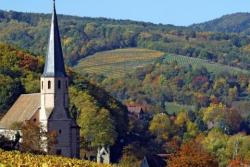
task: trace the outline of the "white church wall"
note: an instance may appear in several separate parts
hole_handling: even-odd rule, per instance
[[[21,131],[19,130],[13,130],[5,129],[1,128],[0,131],[0,135],[3,136],[9,140],[14,141],[16,140],[16,135],[18,132],[21,136]]]

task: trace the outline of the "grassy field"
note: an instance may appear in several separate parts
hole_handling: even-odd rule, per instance
[[[173,114],[173,113],[177,114],[182,111],[185,110],[185,111],[189,110],[193,110],[196,108],[193,106],[185,105],[181,105],[177,103],[173,102],[168,102],[166,103],[165,104],[166,108],[166,112],[169,114]]]
[[[154,62],[154,60],[164,55],[164,53],[157,51],[145,49],[135,48],[129,48],[127,49],[119,49],[115,50],[96,53],[96,54],[88,57],[80,61],[80,63],[75,67],[76,71],[80,72],[84,72],[102,74],[107,76],[111,76],[116,77],[123,76],[124,74],[132,71],[138,67],[144,66],[150,63]]]
[[[186,65],[191,64],[194,68],[205,67],[209,70],[208,71],[216,73],[224,72],[228,72],[232,74],[239,74],[241,73],[246,74],[250,74],[250,71],[246,70],[243,70],[238,68],[225,65],[219,64],[220,63],[215,63],[205,60],[197,58],[193,58],[185,56],[177,55],[169,55],[169,54],[165,56],[165,61],[170,62],[174,62],[175,60],[178,64],[182,65]]]

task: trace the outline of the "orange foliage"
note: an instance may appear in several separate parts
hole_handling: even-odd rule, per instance
[[[37,58],[33,56],[20,51],[17,51],[16,55],[20,58],[19,65],[19,67],[27,70],[31,70],[33,71],[37,69],[38,67],[39,62],[38,58]]]
[[[205,151],[200,143],[196,141],[189,141],[181,147],[181,149],[175,154],[171,155],[171,157],[168,166],[171,167],[217,167],[218,165],[218,164],[214,158],[214,157],[209,154],[209,153]]]
[[[245,162],[241,160],[237,159],[230,161],[229,165],[227,166],[230,167],[249,167],[250,163],[250,162]]]

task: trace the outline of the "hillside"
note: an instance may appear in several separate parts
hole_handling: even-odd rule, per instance
[[[86,58],[81,60],[79,64],[75,67],[75,70],[80,73],[92,73],[101,74],[106,76],[110,76],[114,77],[114,78],[123,76],[127,73],[129,73],[133,71],[138,67],[142,67],[150,63],[152,63],[158,58],[164,55],[163,54],[162,52],[152,50],[135,48],[130,48],[128,49],[120,49],[109,51],[103,52],[99,52]]]
[[[206,31],[220,32],[227,33],[243,33],[249,35],[250,33],[250,13],[234,13],[236,14],[232,14],[223,16],[220,18],[210,21],[199,24],[195,24],[189,27],[199,30]]]
[[[102,51],[119,48],[132,47],[136,45],[136,39],[139,33],[143,31],[152,31],[162,29],[166,30],[173,29],[177,29],[179,28],[169,25],[158,25],[150,23],[132,21],[128,20],[117,20],[102,18],[94,18],[59,15],[59,23],[62,36],[62,40],[65,56],[68,64],[74,64],[81,58],[93,54],[98,51]],[[0,41],[13,44],[25,49],[27,49],[34,53],[46,54],[47,42],[51,14],[39,14],[15,12],[13,11],[8,12],[0,10]]]
[[[250,38],[247,36],[243,36],[235,34],[210,32],[201,32],[191,27],[178,27],[174,26],[148,23],[125,20],[115,20],[103,18],[95,18],[79,17],[60,15],[59,21],[66,63],[70,66],[76,65],[81,59],[99,52],[123,48],[129,48],[133,47],[150,49],[168,53],[209,60],[217,63],[239,67],[239,68],[250,69]],[[7,43],[12,44],[35,53],[45,55],[47,50],[47,43],[50,18],[50,14],[41,14],[25,13],[10,11],[11,12],[0,11],[0,41]]]
[[[168,55],[164,56],[164,61],[169,62],[169,63],[176,62],[180,65],[184,65],[182,66],[188,65],[192,65],[193,68],[199,68],[204,67],[210,72],[216,73],[217,74],[224,73],[228,73],[236,75],[239,74],[250,74],[250,72],[249,70],[245,70],[238,68],[230,66],[212,62],[207,60],[196,58],[189,57],[185,56],[178,55],[174,55],[166,54]]]
[[[250,153],[249,136],[244,134],[250,134],[249,113],[242,110],[241,108],[247,108],[250,88],[249,80],[249,76],[243,73],[235,75],[228,73],[219,74],[211,72],[203,67],[194,67],[175,61],[169,62],[166,56],[158,59],[153,63],[139,68],[122,78],[102,78],[97,79],[95,75],[84,78],[68,68],[68,72],[71,83],[69,91],[70,95],[70,109],[72,116],[76,116],[77,121],[81,128],[81,153],[88,156],[95,155],[96,148],[100,145],[112,145],[112,151],[117,151],[120,153],[115,152],[112,157],[113,162],[118,162],[122,166],[133,166],[138,167],[145,155],[158,154],[162,153],[169,154],[174,158],[180,158],[178,151],[188,142],[196,142],[190,150],[200,150],[200,147],[205,148],[200,152],[195,152],[196,156],[199,157],[205,154],[211,157],[214,161],[218,161],[223,167],[228,165],[232,159],[235,142],[240,140],[239,151],[239,157],[248,164]],[[1,51],[0,55],[1,89],[0,100],[7,110],[10,105],[9,99],[15,100],[19,94],[29,91],[33,91],[32,86],[39,88],[39,77],[41,73],[43,65],[43,61],[42,57],[8,45],[0,44]],[[0,159],[1,163],[9,164],[16,163],[27,163],[31,162],[33,165],[40,162],[70,165],[76,166],[75,164],[94,166],[98,164],[87,161],[78,161],[50,156],[37,156],[30,154],[22,154],[15,152],[0,152]],[[143,120],[138,120],[127,116],[127,110],[125,106],[116,99],[118,99],[126,104],[142,104],[147,107]],[[119,139],[124,139],[124,147],[119,146]],[[214,127],[208,128],[211,120],[215,121]],[[204,136],[199,139],[200,142],[196,141],[196,136]],[[171,158],[169,162],[175,163],[175,160]],[[233,104],[235,109],[231,108],[229,104]],[[172,144],[176,142],[180,143],[177,146]],[[0,142],[1,147],[6,142]],[[119,55],[123,50],[118,50]],[[167,149],[164,147],[167,142]],[[222,143],[219,146],[215,143]],[[126,55],[129,50],[125,50]],[[214,147],[219,148],[214,151]]]

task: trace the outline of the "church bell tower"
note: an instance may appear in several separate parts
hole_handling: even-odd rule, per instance
[[[54,148],[54,152],[59,155],[70,157],[78,158],[80,150],[79,145],[79,128],[76,123],[76,121],[70,116],[69,109],[68,84],[68,79],[67,75],[65,71],[65,67],[62,49],[59,29],[57,17],[55,4],[55,0],[53,0],[53,8],[51,24],[47,56],[46,57],[44,71],[41,77],[41,107],[39,115],[40,124],[48,131],[53,131],[57,132],[57,142]]]

